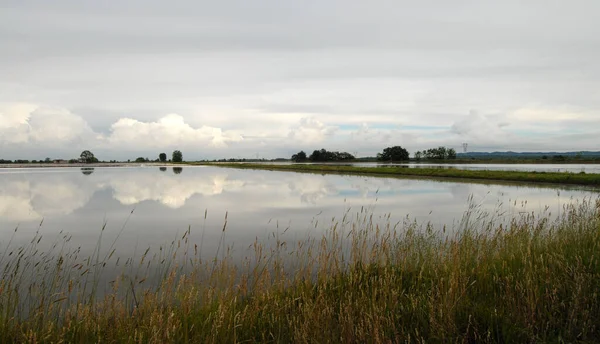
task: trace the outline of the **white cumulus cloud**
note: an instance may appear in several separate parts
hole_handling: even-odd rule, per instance
[[[333,135],[338,128],[334,126],[328,126],[314,117],[303,117],[298,124],[292,127],[289,132],[288,137],[303,143],[318,143]]]
[[[200,145],[207,145],[218,148],[227,147],[229,143],[242,141],[243,137],[238,133],[230,131],[224,131],[220,128],[212,127],[203,125],[199,128],[194,128],[185,122],[183,117],[177,114],[170,114],[154,122],[143,122],[135,119],[127,118],[120,119],[111,126],[111,133],[107,139],[111,144],[140,146],[145,147],[152,147]]]
[[[0,142],[7,144],[18,144],[23,143],[28,144],[50,146],[73,145],[98,139],[100,136],[93,132],[86,121],[79,116],[65,109],[38,106],[31,104],[20,103],[16,104],[8,104],[0,107]]]

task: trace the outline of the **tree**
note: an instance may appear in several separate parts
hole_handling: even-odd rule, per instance
[[[425,158],[428,159],[443,160],[448,158],[448,149],[443,146],[439,146],[441,147],[435,148],[427,149],[424,153]]]
[[[165,162],[167,161],[167,157],[166,153],[160,153],[159,156],[159,161],[161,162]]]
[[[377,155],[378,160],[383,161],[404,161],[409,160],[409,155],[408,151],[400,146],[396,146],[392,147],[388,147],[383,150],[383,152]]]
[[[420,151],[418,151],[414,153],[414,158],[418,161],[420,161],[422,157],[422,152]]]
[[[322,150],[317,150],[313,151],[313,152],[309,158],[310,161],[315,162],[323,162],[340,161],[344,161],[353,160],[356,158],[351,154],[346,152],[328,151],[324,149],[320,149]]]
[[[455,149],[451,148],[447,150],[447,158],[450,159],[456,159],[456,153]]]
[[[90,163],[98,162],[98,160],[91,151],[87,150],[86,150],[81,153],[80,158],[83,162]]]
[[[307,160],[307,156],[305,152],[304,151],[300,151],[299,153],[292,155],[291,160],[295,162],[303,162]]]
[[[446,147],[442,146],[439,146],[435,151],[435,159],[437,159],[441,160],[446,159],[447,155],[447,151]]]
[[[182,152],[178,150],[175,150],[172,154],[172,161],[175,162],[181,162],[183,161]]]
[[[309,159],[313,162],[317,162],[326,161],[326,150],[324,149],[320,149],[322,150],[314,150]]]
[[[136,158],[135,162],[137,163],[141,163],[146,162],[146,159],[142,157],[137,157],[139,158]]]

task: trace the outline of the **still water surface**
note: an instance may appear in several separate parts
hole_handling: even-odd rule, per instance
[[[469,196],[484,208],[491,210],[500,205],[507,218],[526,212],[542,212],[547,205],[550,212],[557,215],[564,203],[585,197],[597,197],[597,191],[585,189],[436,181],[432,180],[382,178],[231,169],[199,166],[194,167],[81,168],[13,169],[0,170],[0,252],[4,250],[17,227],[12,247],[28,242],[38,229],[48,244],[61,237],[61,232],[73,235],[69,245],[81,248],[83,255],[92,251],[104,226],[102,243],[107,247],[124,227],[116,244],[117,254],[128,256],[172,241],[191,227],[192,241],[199,242],[204,231],[203,245],[206,255],[214,255],[227,215],[226,241],[241,257],[255,239],[260,241],[279,231],[285,240],[296,240],[319,234],[334,221],[339,221],[346,214],[356,214],[366,207],[377,219],[389,213],[392,224],[408,217],[421,222],[431,222],[434,226],[451,225],[460,219],[467,209]]]

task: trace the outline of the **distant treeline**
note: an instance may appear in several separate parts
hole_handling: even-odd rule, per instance
[[[414,152],[412,159],[408,151],[400,145],[386,148],[375,156],[358,158],[347,152],[329,151],[325,149],[315,150],[309,156],[303,150],[291,156],[291,160],[295,162],[333,162],[356,161],[378,161],[383,162],[416,160],[414,161],[429,160],[493,160],[523,160],[556,162],[575,161],[579,160],[594,161],[600,160],[600,151],[560,152],[479,152],[457,153],[454,149],[442,146]],[[54,159],[48,158],[37,160],[17,159],[13,160],[5,159],[0,159],[0,164],[25,164],[80,163],[105,162],[114,163],[121,162],[116,160],[100,161],[89,151],[83,151],[79,159]],[[167,153],[160,153],[158,159],[150,159],[146,157],[138,157],[134,162],[183,162],[182,152],[177,150],[172,153],[172,158],[167,160]],[[225,159],[202,160],[204,161],[227,162],[269,162],[286,161],[286,158],[264,159],[229,158]]]
[[[303,150],[291,156],[291,160],[295,162],[304,162],[308,161],[313,162],[334,162],[356,160],[355,156],[347,152],[327,151],[325,148],[320,150],[315,150],[309,157]],[[416,152],[415,157],[416,160],[426,159],[431,160],[437,160],[456,159],[456,151],[452,148],[441,146],[439,147]],[[400,146],[386,147],[382,152],[377,154],[376,160],[381,162],[402,161],[406,161],[410,160],[409,152],[404,148]]]
[[[0,159],[0,164],[56,164],[67,164],[87,163],[79,159],[72,159],[66,160],[58,159],[47,161],[49,160],[28,160],[20,159],[12,160]],[[95,163],[116,163],[121,162],[116,160],[112,160],[108,161],[92,161]]]
[[[418,161],[467,160],[533,160],[553,162],[561,162],[583,160],[600,160],[600,151],[562,152],[481,152],[457,153],[455,149],[442,146],[414,152],[412,159],[408,151],[404,148],[400,146],[393,146],[384,149],[374,157],[367,157],[355,158],[352,154],[344,152],[330,152],[324,149],[316,150],[309,156],[303,151],[292,155],[291,160],[295,162],[330,162],[354,160],[361,161],[378,161],[382,162],[399,161],[407,161],[411,160]]]
[[[12,160],[0,159],[0,164],[30,164],[28,163],[37,164],[49,164],[61,162],[62,163],[76,163],[80,161],[76,159],[66,160],[52,160],[48,158],[47,158],[43,160],[32,160],[20,159]]]

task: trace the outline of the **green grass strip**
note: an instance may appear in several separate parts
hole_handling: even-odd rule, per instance
[[[244,169],[259,169],[264,170],[344,174],[353,174],[392,177],[400,176],[463,179],[477,180],[556,184],[589,186],[594,187],[600,187],[600,174],[573,173],[567,172],[536,172],[514,171],[469,170],[430,168],[410,168],[394,166],[368,167],[361,167],[342,165],[317,164],[313,165],[303,164],[280,165],[243,163],[192,163],[192,165],[204,165]]]

